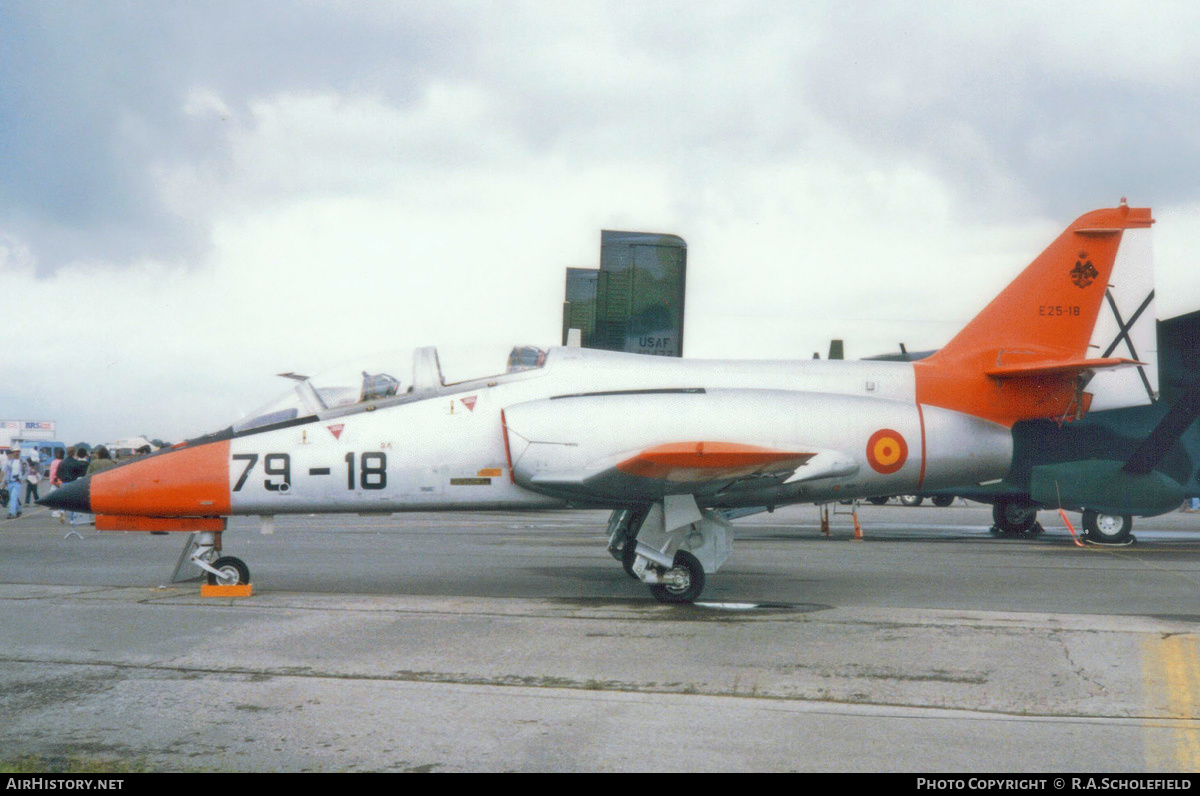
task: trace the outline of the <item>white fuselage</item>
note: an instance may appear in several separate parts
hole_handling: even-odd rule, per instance
[[[448,385],[417,380],[410,393],[373,403],[319,412],[313,421],[237,435],[231,441],[230,482],[232,514],[347,511],[366,512],[558,507],[568,505],[618,506],[641,498],[575,490],[555,480],[557,474],[587,475],[649,446],[680,442],[726,442],[815,451],[842,462],[824,477],[798,478],[793,483],[743,484],[718,494],[696,495],[699,503],[712,506],[775,505],[949,488],[1004,477],[1012,457],[1010,429],[969,415],[916,403],[912,364],[880,361],[698,361],[555,347],[540,368]],[[871,464],[867,441],[882,428],[900,435],[907,444],[907,456],[894,471],[882,472]]]

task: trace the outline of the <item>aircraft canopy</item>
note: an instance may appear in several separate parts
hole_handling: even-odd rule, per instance
[[[547,350],[534,346],[503,347],[507,354],[492,347],[473,346],[469,349],[447,348],[444,358],[441,351],[430,348],[376,355],[360,363],[340,366],[312,377],[291,373],[279,374],[296,382],[288,392],[259,408],[234,425],[234,432],[240,432],[270,426],[317,414],[324,411],[400,397],[426,387],[447,386],[468,381],[539,369],[546,362]],[[420,373],[432,369],[431,379],[437,383],[422,385]],[[504,371],[498,372],[497,366],[504,362]]]

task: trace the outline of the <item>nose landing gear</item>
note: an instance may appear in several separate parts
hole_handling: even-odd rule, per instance
[[[212,563],[212,567],[216,572],[206,572],[207,582],[211,585],[244,585],[250,583],[250,577],[248,567],[241,559],[234,557],[222,557],[217,559]]]
[[[230,556],[216,557],[221,549],[221,531],[200,532],[196,545],[188,559],[206,573],[207,584],[227,586],[248,584],[250,580],[249,568],[241,559]]]

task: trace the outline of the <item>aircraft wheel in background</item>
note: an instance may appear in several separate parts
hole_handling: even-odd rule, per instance
[[[924,499],[921,495],[902,495],[899,499],[902,504],[906,506],[913,507],[921,505]]]
[[[872,497],[867,499],[868,502],[874,505],[884,505],[888,503],[889,499],[888,497]]]
[[[1102,543],[1115,544],[1124,542],[1129,539],[1133,524],[1131,515],[1104,514],[1089,510],[1085,510],[1082,514],[1082,523],[1089,539]]]
[[[705,585],[705,577],[702,565],[696,557],[687,551],[679,550],[675,555],[673,567],[663,576],[672,578],[674,582],[650,585],[651,594],[659,601],[665,603],[689,603],[698,598]]]
[[[1027,504],[1009,500],[1002,500],[993,505],[993,518],[996,528],[1003,533],[1021,533],[1031,531],[1036,524],[1037,507]]]
[[[250,583],[250,577],[248,567],[241,559],[234,557],[220,557],[211,565],[221,573],[220,577],[211,573],[206,574],[209,585],[244,585]]]
[[[954,503],[955,497],[953,496],[943,496],[939,495],[931,498],[932,504],[937,507],[949,507]]]

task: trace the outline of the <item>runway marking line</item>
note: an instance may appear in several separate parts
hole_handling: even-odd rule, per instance
[[[1193,634],[1175,634],[1164,637],[1156,636],[1147,638],[1143,645],[1143,676],[1145,692],[1152,710],[1158,710],[1165,700],[1166,718],[1183,721],[1172,724],[1173,732],[1168,736],[1157,733],[1146,733],[1147,763],[1152,770],[1176,770],[1200,772],[1200,723],[1197,719],[1197,711],[1200,707],[1200,637]],[[1157,730],[1164,725],[1154,725]]]

